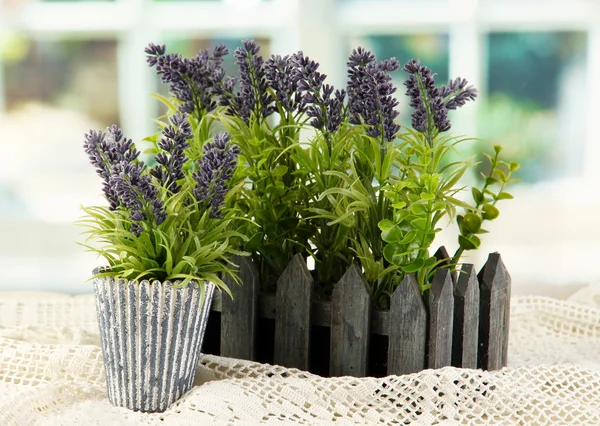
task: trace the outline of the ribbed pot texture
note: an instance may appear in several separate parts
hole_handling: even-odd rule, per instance
[[[97,312],[104,362],[109,400],[114,405],[145,412],[162,412],[192,388],[215,286],[206,281],[203,292],[195,282],[181,288],[173,288],[171,282],[148,281],[136,282],[103,277],[94,279]]]

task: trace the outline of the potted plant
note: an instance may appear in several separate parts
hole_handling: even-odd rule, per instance
[[[194,117],[210,117],[202,131],[209,132],[209,126],[225,127],[240,150],[240,161],[231,182],[238,189],[227,201],[248,219],[243,231],[249,239],[243,247],[252,254],[263,294],[280,290],[287,270],[310,288],[299,298],[282,298],[276,309],[278,319],[285,319],[283,310],[305,309],[304,324],[295,327],[302,336],[294,344],[308,341],[312,299],[331,301],[339,284],[357,263],[370,305],[377,309],[390,310],[394,293],[413,282],[424,310],[438,303],[430,289],[438,271],[457,271],[464,251],[479,248],[483,222],[499,217],[497,202],[513,197],[505,190],[519,164],[500,160],[501,147],[495,145],[480,186],[471,188],[470,199],[461,198],[461,178],[476,164],[473,159],[457,160],[451,157],[466,139],[446,135],[451,126],[447,113],[475,99],[478,92],[461,77],[450,81],[447,85],[436,86],[433,72],[413,59],[402,68],[407,74],[406,87],[412,109],[412,128],[402,129],[395,121],[398,115],[392,76],[401,66],[395,58],[378,62],[371,52],[358,47],[348,59],[348,86],[342,91],[327,84],[318,64],[300,52],[288,56],[272,55],[264,60],[255,41],[246,41],[233,53],[239,70],[239,80],[226,76],[220,64],[228,49],[218,45],[212,54],[201,50],[196,58],[184,59],[152,43],[147,49],[148,61],[169,85],[178,108]],[[443,250],[433,253],[432,246],[444,217],[457,224],[459,231],[458,248],[452,257]],[[315,260],[315,271],[297,270],[309,255]],[[342,321],[335,304],[328,309],[330,321]],[[362,317],[369,328],[370,311]],[[286,328],[278,336],[294,335]],[[305,360],[292,366],[307,368]],[[308,347],[292,348],[297,352],[308,351]],[[453,283],[457,286],[458,276],[454,274]],[[303,309],[295,306],[307,302]],[[427,322],[432,315],[424,313]]]
[[[162,412],[192,387],[215,287],[228,292],[222,277],[228,276],[237,279],[231,259],[246,238],[238,230],[236,211],[225,206],[229,191],[229,182],[235,168],[239,150],[225,132],[208,135],[199,130],[204,125],[202,120],[182,112],[171,111],[164,122],[160,122],[161,132],[150,140],[153,166],[140,160],[140,152],[116,125],[103,132],[91,130],[85,137],[84,148],[103,183],[103,193],[108,205],[83,207],[86,216],[79,223],[87,227],[88,237],[84,245],[104,259],[108,264],[93,271],[93,279],[109,400],[115,405],[141,411]]]

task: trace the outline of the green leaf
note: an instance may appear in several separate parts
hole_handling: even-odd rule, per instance
[[[402,209],[407,206],[406,202],[402,201],[392,204],[392,207],[396,209]]]
[[[247,250],[252,252],[258,249],[262,243],[264,233],[256,233],[247,241],[244,247]]]
[[[494,173],[497,175],[501,182],[507,182],[508,179],[506,175],[503,171],[498,168],[494,168]]]
[[[429,156],[422,155],[418,156],[418,163],[423,166],[427,166],[431,161],[431,157]]]
[[[438,261],[436,257],[434,256],[432,256],[425,260],[425,261],[422,267],[427,269],[433,267]]]
[[[402,247],[400,244],[396,243],[390,243],[392,244],[388,244],[384,247],[383,254],[385,259],[391,264],[396,264],[396,256],[401,254],[402,252]]]
[[[423,204],[416,203],[412,203],[414,204],[411,204],[411,212],[415,215],[419,216],[426,215],[428,212],[427,206]]]
[[[394,213],[394,218],[396,222],[398,225],[402,223],[411,213],[407,210],[399,210]]]
[[[511,162],[509,167],[511,172],[513,172],[519,169],[520,167],[520,165],[516,162]]]
[[[424,263],[422,258],[417,258],[417,259],[401,268],[406,273],[413,273],[418,271],[422,268]]]
[[[417,232],[414,230],[409,230],[405,235],[399,242],[399,244],[406,245],[414,241],[417,236]]]
[[[464,224],[464,216],[462,215],[457,215],[456,219],[458,224],[459,228],[461,234],[467,234],[468,232]]]
[[[511,199],[515,198],[510,193],[504,192],[500,192],[497,196],[496,199],[498,200]]]
[[[383,219],[385,220],[381,220],[378,224],[378,226],[380,230],[385,232],[390,230],[391,228],[395,226],[395,225],[392,221],[388,219]]]
[[[492,185],[499,182],[498,181],[496,178],[491,177],[487,177],[485,181],[485,185],[488,186]]]
[[[445,203],[441,201],[437,201],[439,202],[435,202],[433,206],[431,211],[432,213],[437,211],[442,210],[446,208],[446,203]]]
[[[473,187],[472,190],[472,194],[474,201],[478,204],[482,204],[484,201],[484,197],[481,191],[480,192],[477,188]]]
[[[476,214],[472,213],[467,213],[464,217],[462,223],[463,227],[469,232],[467,233],[474,233],[478,232],[481,227],[481,221],[480,217]]]
[[[279,165],[274,168],[273,173],[272,171],[273,176],[280,177],[285,175],[288,171],[288,167],[284,165]]]
[[[423,192],[420,193],[420,198],[427,201],[433,200],[435,198],[435,194]]]
[[[426,231],[427,229],[427,219],[425,218],[419,218],[411,221],[411,225],[418,230],[422,231]]]
[[[290,231],[297,227],[298,224],[300,220],[297,218],[292,217],[288,217],[283,219],[278,222],[280,227],[285,231]]]
[[[464,249],[465,250],[473,250],[477,248],[477,247],[474,242],[470,239],[462,235],[458,235],[458,240],[460,247]]]
[[[498,217],[499,215],[499,210],[494,206],[489,204],[485,204],[482,208],[483,209],[482,218],[486,220],[492,220]]]
[[[393,227],[386,231],[382,231],[381,236],[382,240],[388,243],[395,243],[400,241],[402,237],[402,233],[399,227],[397,226],[393,226]]]

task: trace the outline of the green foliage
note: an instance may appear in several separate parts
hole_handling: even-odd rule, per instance
[[[201,285],[208,280],[229,294],[229,290],[222,278],[227,275],[240,282],[231,259],[235,255],[248,255],[239,249],[248,239],[242,229],[244,221],[235,209],[224,208],[221,217],[214,217],[194,196],[193,191],[197,184],[192,175],[197,169],[196,161],[202,157],[204,144],[212,138],[211,128],[215,120],[214,116],[206,115],[199,123],[190,117],[194,137],[188,141],[190,145],[185,151],[184,178],[177,182],[181,189],[175,193],[171,192],[166,184],[162,184],[145,168],[143,173],[151,177],[152,184],[159,190],[159,198],[164,204],[166,219],[158,225],[154,220],[146,219],[142,221],[143,232],[136,236],[131,231],[130,211],[122,205],[114,210],[101,206],[81,207],[85,214],[77,223],[85,228],[86,239],[81,245],[108,261],[108,267],[96,277],[110,276],[132,280],[180,281],[178,285],[183,286],[192,281]],[[144,139],[152,145],[145,153],[155,155],[162,151],[158,144],[161,132]],[[168,115],[172,115],[177,109],[171,101],[162,98],[169,109]],[[225,199],[232,197],[241,188],[231,188]],[[162,130],[167,123],[158,121]]]
[[[465,250],[472,250],[477,249],[480,245],[480,238],[476,235],[487,233],[487,231],[481,228],[484,221],[489,221],[497,219],[500,213],[496,205],[499,201],[503,200],[512,199],[512,195],[504,190],[506,186],[510,183],[518,182],[518,179],[512,178],[512,174],[519,169],[519,164],[515,162],[508,163],[498,160],[502,147],[498,145],[494,145],[494,156],[485,154],[491,165],[490,172],[486,175],[482,175],[483,186],[481,190],[474,187],[472,190],[473,205],[465,209],[465,215],[457,215],[457,223],[460,233],[458,239],[459,247],[454,256],[451,263],[455,265],[459,262],[460,257]]]
[[[105,207],[81,207],[87,216],[78,222],[89,229],[83,233],[89,235],[83,245],[89,250],[101,256],[109,263],[109,268],[96,277],[109,276],[131,280],[179,280],[182,287],[192,280],[198,283],[209,281],[229,293],[229,289],[222,280],[223,275],[228,275],[238,280],[237,275],[232,272],[234,266],[230,259],[235,254],[244,254],[235,248],[244,240],[244,235],[232,229],[233,212],[229,212],[223,219],[211,219],[207,212],[200,212],[196,203],[184,204],[181,197],[169,198],[167,208],[169,215],[166,221],[155,227],[149,227],[139,236],[134,236],[129,230],[131,223],[126,212],[121,209],[112,211]],[[90,245],[92,241],[101,244],[100,248]]]
[[[308,239],[315,232],[301,216],[302,205],[307,203],[308,191],[304,184],[306,179],[305,172],[297,167],[293,156],[295,152],[301,150],[299,143],[299,133],[302,126],[296,123],[291,115],[272,127],[268,121],[252,119],[247,123],[240,118],[218,114],[220,122],[232,136],[232,140],[241,150],[242,154],[232,184],[240,189],[230,198],[230,206],[252,221],[247,222],[243,232],[250,238],[244,249],[252,253],[259,270],[263,287],[272,289],[289,262],[298,253],[307,253],[309,246]]]
[[[203,144],[218,127],[225,128],[241,151],[227,203],[232,218],[246,218],[230,236],[231,240],[246,237],[243,248],[252,255],[259,269],[263,289],[273,290],[279,277],[295,255],[312,256],[315,261],[316,292],[321,297],[330,297],[332,289],[353,262],[361,265],[377,306],[387,307],[391,295],[407,274],[414,274],[422,292],[427,292],[436,269],[444,261],[456,268],[463,252],[480,247],[484,223],[499,216],[498,201],[512,198],[505,188],[519,164],[499,161],[500,147],[495,147],[491,170],[484,178],[483,186],[469,189],[474,202],[463,202],[461,180],[467,171],[477,166],[473,159],[456,160],[458,145],[469,139],[447,136],[443,108],[454,109],[475,98],[477,91],[458,80],[440,95],[434,90],[431,74],[422,74],[412,92],[411,106],[419,108],[415,127],[427,130],[419,131],[405,127],[399,134],[384,115],[394,113],[393,91],[375,87],[382,82],[367,80],[376,67],[352,72],[366,79],[351,90],[362,90],[371,83],[375,85],[369,93],[382,96],[379,100],[361,103],[362,95],[353,94],[355,112],[350,115],[347,98],[342,94],[333,103],[331,87],[315,89],[315,81],[323,82],[314,75],[301,85],[309,105],[300,110],[288,107],[268,81],[246,71],[246,89],[231,97],[242,101],[251,94],[251,112],[243,117],[235,107],[217,109],[208,114],[201,111],[191,115],[195,139],[188,151],[191,159],[201,158]],[[430,250],[445,218],[459,227],[458,249],[452,259],[437,259]],[[173,247],[169,265],[192,264]],[[292,73],[295,77],[316,68],[306,61]],[[162,246],[151,239],[158,239],[153,232],[147,249],[156,251]],[[379,117],[369,113],[376,102],[387,107],[378,111]],[[394,61],[377,64],[382,72],[392,69]],[[166,101],[170,111],[178,107],[177,101]],[[262,112],[267,110],[277,112],[264,118]],[[335,126],[326,126],[330,118],[337,121]],[[156,138],[148,139],[157,151]],[[225,228],[216,234],[226,236]],[[166,274],[165,258],[161,264]]]

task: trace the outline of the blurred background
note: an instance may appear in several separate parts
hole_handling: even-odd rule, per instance
[[[31,290],[82,293],[91,292],[90,271],[101,262],[75,243],[83,240],[74,222],[82,215],[79,206],[100,203],[101,184],[82,149],[83,133],[117,123],[135,142],[157,130],[153,121],[161,111],[151,92],[167,93],[146,63],[143,49],[149,42],[166,43],[169,51],[191,56],[201,49],[225,42],[232,50],[244,39],[252,38],[260,42],[263,54],[303,51],[318,62],[332,84],[345,85],[345,60],[351,49],[360,45],[374,51],[380,60],[394,56],[402,63],[415,56],[435,71],[438,84],[461,75],[480,90],[480,98],[452,116],[453,133],[479,137],[485,140],[462,144],[461,157],[490,152],[494,142],[503,145],[505,158],[521,162],[520,183],[511,188],[516,200],[500,202],[501,216],[489,226],[480,250],[466,259],[480,268],[490,252],[500,252],[513,278],[513,294],[567,295],[587,284],[600,281],[600,270],[593,265],[600,256],[600,140],[595,126],[600,120],[600,0],[585,0],[140,0],[70,1],[0,0],[0,290]],[[411,121],[402,83],[404,72],[397,72],[397,95],[401,102],[401,125]],[[456,249],[456,234],[447,230],[438,240],[452,251]]]

